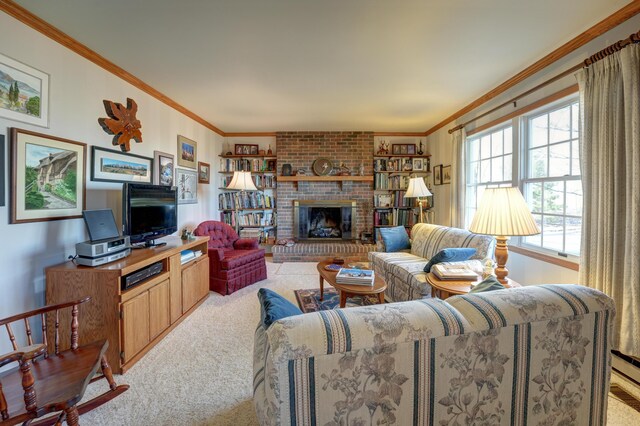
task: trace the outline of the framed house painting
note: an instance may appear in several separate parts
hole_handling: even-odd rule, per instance
[[[442,184],[450,184],[451,182],[451,165],[446,166],[442,167]]]
[[[153,183],[157,185],[173,186],[174,182],[174,166],[175,160],[174,155],[158,151],[154,151],[154,166],[155,171],[153,179]]]
[[[434,176],[434,185],[442,185],[442,170],[443,166],[441,165],[436,165],[438,166],[434,166],[434,172],[433,170]]]
[[[9,119],[43,127],[49,127],[49,116],[48,112],[49,100],[49,75],[6,56],[0,53],[0,77],[0,93],[4,93],[0,98],[0,116]]]
[[[197,187],[198,177],[196,171],[181,169],[176,169],[176,183],[178,195],[178,204],[193,204],[197,203]]]
[[[196,142],[178,134],[177,144],[177,148],[178,158],[177,164],[180,166],[189,168],[196,169],[197,165],[197,144]]]
[[[91,181],[112,182],[125,182],[152,183],[153,169],[153,159],[148,157],[92,146]]]
[[[198,162],[198,183],[207,184],[211,183],[210,182],[210,163]]]
[[[11,128],[11,205],[10,224],[76,218],[82,217],[82,212],[85,208],[86,200],[85,172],[86,168],[86,144],[20,129]]]

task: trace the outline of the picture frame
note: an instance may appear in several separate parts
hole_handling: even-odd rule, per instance
[[[210,182],[210,178],[211,168],[209,163],[202,162],[198,162],[198,183],[207,184],[211,183]]]
[[[5,152],[5,136],[0,134],[0,207],[5,206],[5,177],[6,173]]]
[[[434,185],[442,185],[442,165],[436,165],[438,166],[434,166]]]
[[[266,171],[275,172],[276,170],[276,160],[268,160],[267,163],[267,167]]]
[[[442,184],[450,184],[451,182],[451,165],[447,165],[447,166],[442,167]]]
[[[413,165],[412,160],[407,158],[406,160],[405,158],[402,166],[402,171],[413,171]]]
[[[255,144],[236,144],[235,143],[234,148],[235,155],[243,155],[248,156],[252,155],[257,156],[259,151],[259,145]]]
[[[49,128],[49,74],[43,72],[0,53],[0,74],[5,74],[15,81],[16,86],[8,89],[7,102],[0,103],[0,116],[11,120],[18,121],[46,128]],[[13,100],[9,99],[12,95],[16,97]],[[18,92],[14,95],[16,87]]]
[[[180,166],[195,169],[197,168],[197,144],[196,142],[178,134],[177,141],[177,153],[178,157],[177,164]]]
[[[154,151],[154,168],[155,170],[153,178],[153,183],[157,185],[169,186],[173,186],[174,182],[175,160],[174,155],[159,151]]]
[[[401,154],[401,145],[399,144],[393,144],[392,147],[392,155],[397,155]]]
[[[126,153],[119,150],[112,150],[96,146],[92,146],[91,174],[91,180],[98,182],[112,182],[123,183],[127,182],[146,183],[152,183],[153,177],[153,159],[136,154]]]
[[[198,202],[197,195],[197,189],[198,177],[196,171],[184,169],[176,168],[176,179],[175,186],[177,187],[178,203],[179,205],[184,204],[195,204]]]
[[[415,158],[412,160],[413,166],[413,171],[417,171],[415,172],[421,171],[419,172],[424,171],[424,162],[422,158]]]
[[[414,144],[393,144],[392,147],[392,155],[416,155],[416,145]]]
[[[11,157],[11,201],[10,224],[78,218],[82,218],[82,211],[86,209],[86,144],[79,142],[16,128],[12,128],[10,133]]]
[[[410,155],[415,155],[416,153],[416,145],[414,144],[407,144],[407,154]]]

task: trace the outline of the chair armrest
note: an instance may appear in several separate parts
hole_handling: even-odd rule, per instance
[[[208,251],[209,256],[214,262],[218,262],[223,260],[225,257],[225,253],[223,249],[217,248],[209,248]]]
[[[234,242],[234,248],[240,250],[245,249],[243,250],[257,249],[259,248],[259,244],[257,240],[253,239],[246,238],[244,239],[239,239]]]
[[[18,350],[8,353],[0,357],[0,367],[8,364],[12,362],[20,361],[21,362],[31,360],[36,357],[45,353],[47,348],[45,344],[36,344],[23,347]]]

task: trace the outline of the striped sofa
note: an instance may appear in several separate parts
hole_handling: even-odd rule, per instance
[[[475,234],[463,229],[421,223],[413,226],[411,233],[411,252],[369,252],[369,258],[376,275],[383,278],[387,285],[385,296],[388,301],[395,302],[421,299],[431,297],[431,287],[426,281],[426,274],[423,270],[428,261],[442,249],[463,247],[476,248],[476,253],[468,263],[470,267],[480,273],[482,272],[481,260],[488,257],[492,258],[495,247],[495,237]]]
[[[615,312],[611,298],[595,290],[577,285],[541,285],[453,297],[446,300],[428,299],[304,314],[279,320],[266,330],[261,326],[256,330],[254,352],[254,405],[261,425],[456,425],[461,424],[514,425],[605,425],[610,369],[610,339]]]

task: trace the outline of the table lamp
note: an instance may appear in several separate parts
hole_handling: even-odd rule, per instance
[[[423,210],[421,197],[425,197],[432,196],[432,194],[426,186],[423,177],[415,177],[410,179],[404,198],[416,198],[420,209],[420,223],[423,223]]]
[[[257,191],[257,188],[254,183],[250,171],[234,171],[232,179],[226,189],[239,191],[241,195],[245,191]],[[234,205],[235,209],[235,224],[236,232],[239,233],[239,218],[238,205],[241,197],[236,197]]]
[[[540,231],[521,193],[517,187],[503,187],[499,188],[486,188],[469,229],[472,233],[496,236],[497,243],[495,251],[497,266],[495,273],[498,281],[504,285],[508,286],[506,277],[508,273],[506,266],[508,255],[507,239],[511,236],[526,236],[539,234]]]

